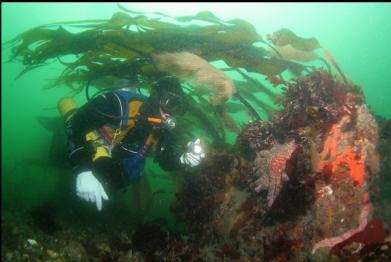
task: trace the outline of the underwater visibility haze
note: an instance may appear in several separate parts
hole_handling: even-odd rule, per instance
[[[2,3],[2,261],[298,261],[357,261],[391,261],[391,90],[390,85],[391,51],[391,3],[192,3]],[[117,190],[105,188],[110,198],[102,202],[102,210],[77,196],[75,179],[67,155],[67,139],[64,120],[59,102],[64,96],[80,107],[99,94],[126,87],[146,97],[155,93],[161,78],[168,75],[179,80],[182,94],[188,112],[174,118],[176,142],[197,156],[197,160],[183,161],[190,166],[174,171],[165,171],[154,158],[158,153],[149,153],[141,179]],[[118,128],[120,140],[130,129]],[[192,138],[201,138],[197,143],[185,146]],[[118,143],[113,129],[111,145]],[[153,120],[160,131],[162,119]],[[206,156],[195,151],[195,144]]]

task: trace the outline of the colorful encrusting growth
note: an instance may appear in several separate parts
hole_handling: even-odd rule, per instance
[[[358,87],[335,80],[332,75],[322,70],[316,70],[309,74],[289,83],[280,101],[284,109],[276,114],[271,121],[251,122],[238,137],[237,144],[240,154],[236,156],[235,161],[227,159],[232,164],[231,169],[212,174],[210,170],[219,170],[218,161],[211,156],[204,169],[184,183],[186,184],[200,177],[206,179],[197,183],[203,194],[198,194],[197,201],[213,201],[208,203],[209,220],[202,222],[204,231],[213,229],[209,236],[218,243],[223,243],[229,239],[232,248],[236,248],[236,252],[224,253],[224,246],[216,244],[214,252],[223,252],[225,257],[247,259],[255,259],[259,257],[284,261],[290,259],[314,255],[321,249],[333,250],[330,254],[345,258],[349,256],[344,249],[346,245],[358,244],[361,257],[367,256],[381,244],[386,251],[390,244],[385,240],[388,234],[381,222],[373,220],[373,205],[369,188],[379,170],[380,157],[377,151],[379,129],[376,121],[364,103],[363,95]],[[185,190],[179,193],[178,202],[185,211],[190,197],[189,193]],[[374,223],[380,237],[371,241],[363,236],[373,228]],[[197,221],[196,216],[186,216],[192,223]],[[226,186],[217,186],[216,177]],[[201,214],[206,212],[202,210],[191,210]],[[350,257],[356,256],[352,250]],[[224,154],[220,150],[219,157]]]

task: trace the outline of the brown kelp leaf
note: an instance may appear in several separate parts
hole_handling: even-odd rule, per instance
[[[304,51],[311,51],[313,50],[321,47],[317,39],[313,37],[311,38],[303,38],[298,36],[290,30],[286,28],[283,28],[271,34],[267,35],[268,40],[272,42],[274,45],[279,46],[285,46],[290,44],[291,45],[295,48]]]
[[[193,20],[198,20],[207,22],[215,24],[224,25],[225,23],[224,21],[220,19],[211,12],[209,11],[202,11],[193,16],[185,16],[175,17],[176,20],[180,22],[190,22]]]
[[[11,60],[19,56],[23,58],[23,62],[25,65],[29,65],[41,63],[45,62],[46,59],[53,57],[52,55],[56,52],[66,52],[66,51],[71,43],[71,40],[74,35],[61,27],[55,30],[50,29],[46,29],[38,27],[27,31],[19,35],[10,41],[6,42],[7,45],[13,46]],[[21,43],[18,45],[16,44]]]
[[[211,102],[215,105],[219,105],[223,103],[236,92],[236,89],[233,82],[229,77],[200,57],[188,52],[180,52],[178,53],[167,53],[153,54],[152,57],[158,69],[165,72],[175,75],[184,81],[193,81],[198,84],[206,86],[214,95]]]
[[[312,51],[305,51],[297,49],[290,45],[287,45],[283,46],[278,46],[274,47],[278,52],[283,59],[299,61],[300,62],[310,62],[319,59],[318,55]]]
[[[219,56],[223,60],[231,67],[244,68],[249,72],[253,72],[260,73],[266,75],[275,75],[280,74],[286,70],[293,70],[295,74],[299,73],[305,69],[305,66],[285,59],[281,59],[276,57],[272,57],[266,56],[262,49],[252,46],[250,47],[243,47],[236,49],[232,48],[228,50],[215,51],[215,54]]]
[[[132,61],[143,54],[137,50],[134,50],[127,48],[122,47],[114,43],[109,43],[105,45],[104,44],[103,50],[105,53],[109,55],[113,58],[122,58],[127,59]]]
[[[129,74],[133,74],[134,69],[148,81],[155,77],[159,72],[151,60],[151,53],[176,53],[186,51],[204,59],[204,62],[222,60],[231,66],[266,75],[274,75],[279,74],[286,70],[292,71],[299,75],[305,67],[297,63],[276,57],[270,57],[270,51],[253,45],[262,40],[261,36],[257,33],[253,25],[242,19],[222,20],[210,12],[201,12],[194,16],[179,19],[208,21],[208,25],[188,24],[182,24],[178,22],[178,17],[172,17],[158,12],[136,12],[119,5],[123,12],[117,12],[109,19],[84,20],[50,24],[27,31],[11,41],[10,45],[15,48],[12,52],[13,58],[20,59],[29,70],[38,64],[44,63],[51,59],[62,58],[67,55],[75,55],[74,59],[62,64],[67,67],[66,81],[70,86],[73,82],[78,85],[77,80],[78,73],[72,72],[85,68],[88,76],[89,81],[103,75],[112,75],[122,78],[129,78]],[[208,82],[207,86],[212,86],[213,99],[216,104],[221,103],[233,94],[235,89],[230,81],[220,72],[213,70],[216,75],[204,74],[201,69],[196,76],[203,82]],[[61,27],[62,24],[68,26],[84,26],[88,29],[77,33],[69,33]],[[211,80],[222,75],[222,79],[213,84]],[[166,21],[161,18],[174,18]],[[268,90],[260,90],[266,94]]]

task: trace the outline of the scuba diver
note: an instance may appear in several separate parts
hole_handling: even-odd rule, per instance
[[[180,146],[174,133],[175,125],[174,117],[185,113],[187,108],[183,91],[177,78],[165,76],[154,82],[150,96],[146,97],[131,91],[127,88],[119,89],[98,95],[78,109],[74,100],[69,97],[65,97],[59,101],[58,108],[64,119],[67,139],[68,158],[72,167],[72,172],[76,177],[76,195],[82,199],[96,204],[98,210],[102,210],[102,200],[108,200],[109,198],[105,190],[105,186],[117,188],[124,187],[139,180],[143,174],[145,159],[153,148],[155,148],[155,160],[163,170],[172,171],[184,168],[197,166],[206,155],[198,138],[184,145]]]

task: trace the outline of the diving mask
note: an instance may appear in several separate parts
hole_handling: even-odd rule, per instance
[[[183,96],[170,92],[166,92],[160,99],[160,108],[165,112],[171,115],[183,115],[186,111],[186,105]]]

